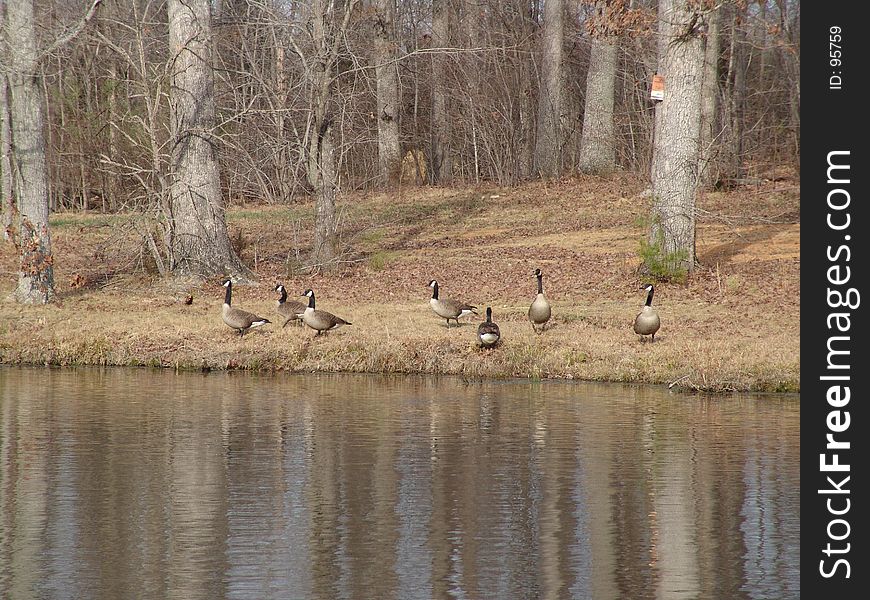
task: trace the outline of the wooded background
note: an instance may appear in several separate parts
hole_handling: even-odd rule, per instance
[[[40,103],[45,162],[45,201],[50,211],[74,209],[134,213],[162,271],[177,271],[185,262],[179,236],[178,180],[190,148],[179,149],[179,139],[202,139],[217,162],[218,207],[237,202],[287,203],[314,195],[323,214],[313,252],[324,265],[334,256],[328,210],[340,192],[398,185],[443,185],[490,182],[509,187],[533,178],[625,170],[649,175],[656,194],[656,143],[656,119],[668,119],[649,97],[653,74],[665,75],[665,98],[687,88],[690,104],[661,126],[670,131],[689,120],[689,196],[699,187],[732,186],[785,166],[798,168],[800,152],[799,1],[633,0],[629,1],[503,0],[3,0],[2,186],[6,223],[15,226],[15,100]],[[21,24],[30,21],[35,41],[29,46]],[[241,265],[224,262],[213,270],[244,271]],[[30,101],[15,91],[33,83]],[[672,147],[662,147],[661,156],[675,156]]]

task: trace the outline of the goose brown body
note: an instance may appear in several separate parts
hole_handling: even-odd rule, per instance
[[[229,279],[222,284],[226,288],[225,299],[222,309],[222,320],[228,326],[238,331],[240,336],[245,334],[250,329],[272,322],[267,319],[260,317],[252,313],[232,306],[232,283]]]
[[[429,301],[432,309],[437,315],[446,319],[448,328],[450,325],[450,319],[454,320],[459,325],[458,318],[473,314],[477,314],[477,307],[469,304],[454,300],[450,298],[439,298],[439,287],[436,280],[431,280],[429,285],[433,290],[433,294]]]
[[[279,284],[274,289],[281,294],[280,298],[276,301],[276,312],[285,319],[282,327],[284,327],[293,320],[296,324],[303,325],[303,314],[308,305],[295,300],[287,300],[287,292],[283,285]]]
[[[304,311],[302,317],[303,323],[309,327],[317,331],[317,336],[327,331],[333,330],[345,325],[351,325],[353,324],[327,311],[319,310],[315,310],[316,302],[314,293],[310,288],[302,294],[310,299],[308,305]]]
[[[654,286],[651,284],[647,284],[640,289],[645,289],[648,293],[646,304],[642,308],[635,318],[633,327],[635,332],[639,335],[650,335],[653,342],[655,337],[656,332],[660,329],[661,321],[656,309],[652,307],[652,301],[654,293]]]
[[[538,288],[538,292],[529,309],[528,314],[529,321],[531,322],[534,332],[542,332],[552,313],[550,304],[543,291],[542,278],[542,273],[540,269],[536,269],[533,275],[537,278]]]
[[[488,348],[494,347],[500,341],[500,330],[498,325],[492,321],[492,312],[491,307],[487,307],[486,312],[486,320],[478,326],[477,337],[482,346]]]

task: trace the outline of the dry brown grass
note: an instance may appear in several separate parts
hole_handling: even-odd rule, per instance
[[[223,292],[217,279],[205,282],[161,281],[149,274],[135,237],[117,235],[123,218],[73,214],[56,217],[54,236],[59,303],[45,307],[22,307],[7,301],[0,303],[0,362],[72,365],[86,364],[163,366],[184,369],[247,369],[455,374],[471,377],[524,377],[670,383],[693,389],[791,391],[799,390],[799,199],[796,190],[776,186],[705,195],[698,235],[701,269],[685,284],[659,284],[655,301],[664,322],[655,343],[639,342],[630,325],[644,299],[637,272],[639,240],[645,231],[640,223],[648,208],[638,180],[586,178],[531,184],[513,190],[416,188],[387,194],[358,194],[343,201],[344,238],[352,249],[339,276],[306,276],[297,270],[295,246],[307,247],[312,209],[309,205],[244,207],[229,211],[232,235],[243,242],[242,258],[257,269],[260,284],[234,287],[234,304],[272,318],[274,281],[281,280],[292,294],[311,286],[317,292],[318,306],[353,321],[353,325],[315,339],[310,330],[271,324],[238,338],[219,318]],[[480,350],[475,343],[476,320],[450,329],[428,309],[428,280],[438,278],[444,294],[493,309],[504,341],[494,350]],[[534,334],[524,315],[534,294],[533,268],[544,269],[546,290],[554,305],[553,325],[542,335]],[[5,272],[0,292],[5,297],[14,285],[15,256],[9,245],[0,252],[0,263]],[[191,306],[181,302],[189,292],[195,297]]]

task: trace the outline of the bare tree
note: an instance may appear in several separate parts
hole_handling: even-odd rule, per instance
[[[3,240],[8,241],[10,237],[15,207],[15,201],[13,196],[11,168],[11,135],[9,111],[8,84],[5,67],[0,72],[0,224]],[[0,0],[0,65],[5,65],[5,58],[6,39],[5,34],[6,0]]]
[[[168,9],[171,60],[170,115],[172,135],[171,166],[171,204],[173,229],[171,234],[172,268],[178,274],[208,276],[221,273],[244,279],[250,273],[242,264],[231,245],[227,231],[221,191],[215,139],[213,135],[214,119],[213,73],[211,62],[212,47],[210,0],[169,0]]]
[[[95,28],[76,38],[81,7],[100,0],[41,0],[34,19],[41,42],[39,67],[45,136],[49,207],[127,211],[161,274],[177,264],[172,254],[184,235],[174,220],[192,212],[172,205],[181,202],[173,176],[182,150],[196,154],[202,146],[218,158],[221,192],[218,196],[213,167],[197,160],[203,181],[187,184],[187,196],[204,196],[197,218],[221,220],[224,205],[236,201],[292,202],[301,193],[319,199],[315,265],[336,264],[339,231],[335,200],[339,190],[377,186],[407,143],[419,178],[446,186],[461,180],[512,185],[534,175],[552,176],[575,164],[587,172],[620,168],[651,173],[654,127],[649,100],[649,79],[656,70],[655,27],[657,2],[650,0],[591,0],[570,4],[562,0],[437,0],[418,2],[371,0],[346,21],[353,0],[210,0],[214,12],[220,4],[224,17],[213,23],[214,47],[188,53],[214,62],[214,119],[190,124],[181,145],[172,139],[179,122],[169,108],[171,76],[179,62],[168,43],[168,0],[129,0],[104,3]],[[705,99],[720,101],[719,109],[706,108],[700,149],[713,151],[697,167],[711,161],[722,182],[738,184],[771,168],[797,162],[799,151],[799,0],[768,0],[748,3],[721,2],[719,76],[706,76]],[[715,20],[707,28],[708,74],[714,64]],[[574,115],[586,97],[582,139]],[[62,47],[48,40],[60,29],[60,41],[76,39]],[[574,40],[592,40],[591,53]],[[209,232],[196,230],[194,238],[208,239]],[[599,15],[585,16],[597,4]],[[589,36],[579,30],[585,20]]]
[[[659,0],[659,72],[665,79],[664,99],[657,107],[655,138],[652,172],[653,212],[650,235],[650,245],[657,249],[661,258],[672,272],[683,270],[691,272],[695,265],[695,198],[698,182],[698,166],[700,123],[700,103],[703,72],[704,49],[700,29],[705,16],[697,12],[697,4],[689,0]]]
[[[306,79],[308,83],[310,113],[307,135],[307,178],[315,193],[315,226],[312,259],[315,268],[322,271],[331,271],[337,267],[338,243],[336,205],[336,195],[338,186],[334,134],[337,116],[334,108],[336,80],[338,76],[338,63],[341,56],[351,18],[359,0],[313,0],[310,9],[308,27],[310,52],[306,52],[293,36],[294,49],[302,60]]]
[[[434,184],[449,185],[453,179],[453,158],[451,146],[451,126],[449,115],[448,60],[446,55],[436,51],[432,59],[432,109],[430,174]],[[449,45],[451,14],[449,0],[432,0],[432,44],[434,48],[445,48]]]
[[[377,93],[378,153],[379,174],[382,183],[391,184],[398,180],[401,162],[399,119],[400,115],[398,69],[396,60],[395,19],[395,0],[377,0],[377,10],[374,20],[374,51]]]
[[[591,53],[586,85],[586,95],[579,160],[579,170],[588,173],[608,173],[616,168],[614,111],[618,50],[618,39],[614,34],[619,26],[615,15],[606,12],[613,2],[599,1],[596,5],[596,15],[586,24],[591,36]]]
[[[736,184],[743,176],[744,119],[747,78],[747,61],[743,28],[739,25],[744,16],[745,8],[735,4],[730,6],[731,31],[725,95],[725,103],[723,110],[723,128],[722,155],[719,163],[720,171],[720,179],[730,185]]]
[[[777,0],[776,4],[779,10],[781,38],[777,46],[785,75],[785,82],[788,112],[787,120],[792,147],[790,148],[794,166],[796,171],[800,172],[800,23],[800,2],[796,0]]]
[[[564,139],[564,118],[567,105],[565,94],[565,73],[563,61],[564,23],[564,7],[563,0],[544,0],[543,33],[541,48],[541,82],[538,105],[538,118],[535,157],[536,170],[544,176],[553,177],[559,175],[562,169],[562,146]]]
[[[28,304],[46,303],[52,300],[54,294],[53,263],[48,216],[49,212],[43,114],[38,65],[38,54],[35,31],[33,0],[16,0],[6,5],[5,31],[7,74],[9,85],[9,111],[11,122],[13,187],[19,213],[17,244],[20,254],[20,262],[18,284],[14,296],[17,302]]]
[[[9,240],[15,206],[12,187],[11,162],[11,134],[8,97],[8,84],[5,70],[0,75],[0,213],[2,217],[0,224],[4,241]],[[0,23],[4,22],[5,2],[0,2]]]
[[[721,7],[716,6],[708,14],[705,42],[703,76],[701,104],[700,155],[699,169],[701,185],[708,188],[713,186],[719,177],[715,164],[717,153],[716,145],[720,138],[720,131],[718,118],[719,106],[719,71],[718,66],[720,54],[720,35]]]
[[[518,122],[517,132],[519,136],[519,147],[516,158],[518,165],[517,171],[519,179],[528,179],[534,172],[535,106],[533,95],[533,65],[524,55],[523,42],[533,37],[534,26],[532,17],[532,10],[527,3],[519,0],[517,7],[519,25],[516,39],[514,41],[514,55],[517,66],[517,91],[519,95],[518,108]]]

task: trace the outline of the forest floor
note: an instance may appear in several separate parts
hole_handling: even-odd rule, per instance
[[[11,244],[0,245],[0,364],[164,366],[180,369],[236,369],[451,374],[472,377],[554,378],[668,384],[687,390],[799,392],[800,328],[800,200],[798,182],[786,173],[734,191],[706,193],[700,197],[697,245],[700,266],[685,283],[657,283],[654,301],[663,323],[654,343],[642,342],[632,329],[632,321],[645,299],[638,270],[650,203],[641,180],[623,175],[606,178],[580,177],[510,188],[471,186],[459,188],[407,187],[389,192],[344,194],[339,203],[342,244],[347,250],[337,275],[304,275],[305,248],[310,248],[313,204],[234,206],[228,213],[228,225],[236,248],[258,277],[255,284],[234,286],[234,304],[276,321],[239,338],[219,317],[224,294],[219,278],[202,282],[158,278],[133,216],[59,212],[51,217],[58,302],[45,306],[19,306],[8,299],[16,280],[16,253]],[[310,287],[316,291],[318,306],[354,323],[316,339],[311,329],[282,325],[274,311],[276,282],[282,282],[293,296]],[[482,350],[476,345],[477,316],[449,329],[428,307],[430,279],[438,279],[442,295],[492,309],[504,341],[494,350]],[[550,327],[542,334],[534,334],[525,314],[536,292],[535,267],[544,271],[544,289],[554,307]]]

